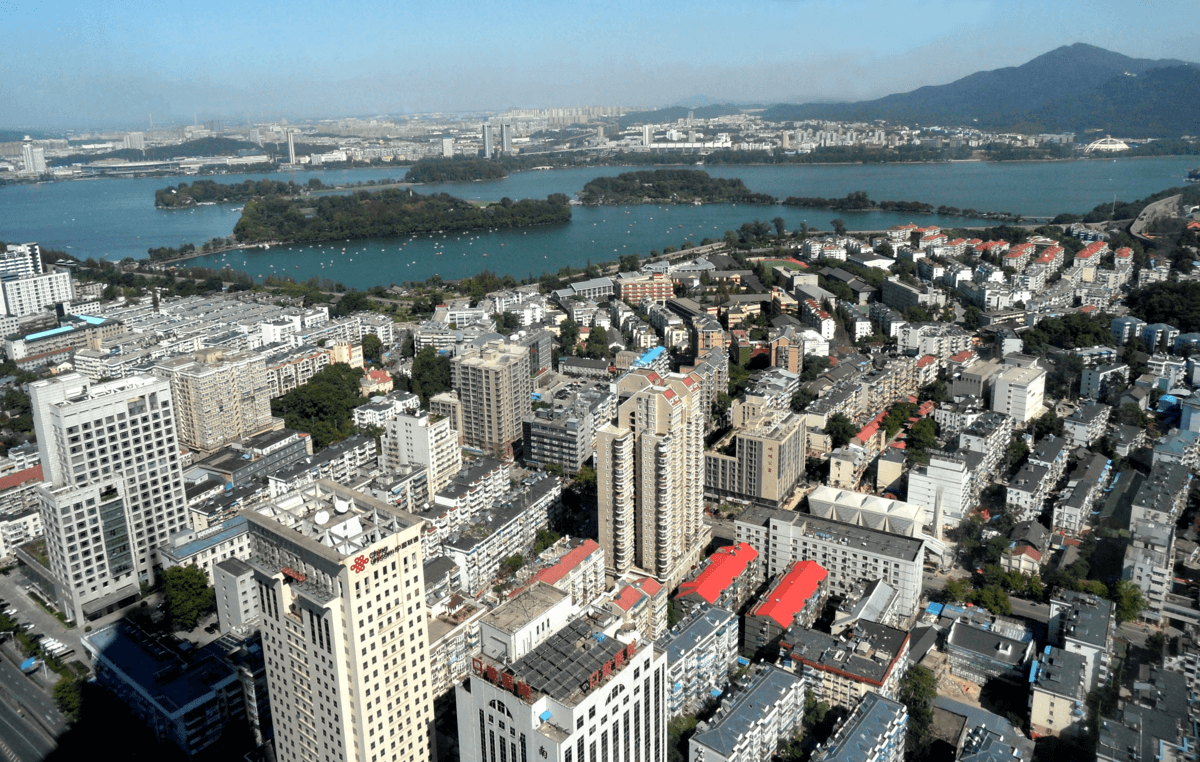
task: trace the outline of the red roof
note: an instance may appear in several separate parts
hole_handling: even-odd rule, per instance
[[[541,581],[552,585],[558,582],[600,547],[595,541],[588,539],[578,546],[562,556],[555,565],[539,570],[530,581]]]
[[[643,592],[630,585],[626,585],[620,591],[618,595],[614,600],[614,603],[626,612],[630,611],[635,604],[641,599]]]
[[[1103,241],[1095,241],[1080,251],[1076,256],[1076,258],[1088,259],[1101,253],[1107,250],[1107,243]]]
[[[970,350],[965,350],[950,357],[951,361],[960,362],[964,362],[971,358],[974,353]]]
[[[377,383],[385,383],[392,380],[390,375],[385,370],[369,370],[368,375],[371,380]]]
[[[902,449],[900,450],[906,449],[906,443],[902,441],[898,440],[889,445],[893,448],[898,449]]]
[[[1127,258],[1131,257],[1133,253],[1131,249],[1127,247],[1123,247],[1116,250],[1115,256],[1121,258]],[[1192,225],[1196,225],[1200,228],[1200,223],[1191,223]]]
[[[767,599],[753,610],[752,615],[769,617],[785,629],[791,625],[795,615],[801,611],[829,573],[813,559],[794,563],[791,569],[767,595]]]
[[[645,577],[633,583],[649,596],[653,596],[660,592],[662,588],[658,582],[648,577]]]
[[[0,491],[6,490],[33,481],[43,481],[43,473],[41,464],[33,467],[16,472],[0,479]]]
[[[1083,307],[1079,310],[1083,313],[1090,313],[1095,311],[1098,309],[1096,305],[1087,305]]]
[[[734,546],[721,547],[712,555],[696,578],[680,585],[676,598],[694,594],[711,604],[716,602],[722,593],[729,588],[735,578],[740,576],[758,555],[757,551],[747,543],[740,543]]]
[[[917,361],[916,365],[918,368],[922,368],[926,367],[932,363],[936,361],[936,357],[929,355],[924,355],[921,359]]]
[[[1014,555],[1025,555],[1027,556],[1036,562],[1040,562],[1042,558],[1041,552],[1029,545],[1024,545],[1016,551]]]
[[[918,414],[922,416],[926,416],[934,410],[935,406],[934,402],[932,400],[928,400],[922,403],[918,409]]]

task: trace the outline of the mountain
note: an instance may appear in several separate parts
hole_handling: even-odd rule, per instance
[[[869,121],[879,119],[897,123],[920,125],[972,125],[992,129],[1010,129],[1024,125],[1054,124],[1065,130],[1099,129],[1124,122],[1122,113],[1132,108],[1151,118],[1151,123],[1167,128],[1189,123],[1186,112],[1192,111],[1181,97],[1172,104],[1157,96],[1173,81],[1187,89],[1191,85],[1186,70],[1196,73],[1196,64],[1172,59],[1138,59],[1082,43],[1054,49],[1022,65],[975,73],[945,85],[927,86],[908,92],[856,103],[832,103],[782,104],[769,108],[763,115],[766,119],[787,120],[824,119],[843,121]],[[1162,70],[1176,70],[1175,74],[1163,78],[1143,76]],[[1138,98],[1154,95],[1154,104],[1139,104]],[[1181,132],[1200,132],[1200,124],[1193,123]]]

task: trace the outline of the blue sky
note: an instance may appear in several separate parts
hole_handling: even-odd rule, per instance
[[[263,119],[605,104],[661,106],[699,95],[722,99],[768,102],[868,98],[949,81],[981,69],[1018,65],[1063,43],[1086,42],[1137,57],[1200,60],[1194,1],[1091,2],[827,0],[761,0],[747,3],[698,0],[677,3],[409,0],[341,2],[34,2],[0,0],[0,28],[7,45],[0,81],[0,128],[139,127],[153,114],[157,124],[199,118]]]

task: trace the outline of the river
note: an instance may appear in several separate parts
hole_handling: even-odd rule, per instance
[[[806,224],[827,229],[832,218],[842,217],[850,230],[879,229],[911,221],[919,224],[968,225],[979,221],[923,215],[870,212],[859,213],[774,206],[723,205],[574,208],[572,222],[544,228],[398,239],[366,240],[233,252],[190,260],[194,264],[219,267],[226,264],[259,278],[282,273],[301,280],[316,276],[359,288],[422,280],[436,273],[447,280],[469,276],[483,269],[520,278],[601,261],[711,237],[749,221],[782,217],[790,229]],[[714,177],[740,177],[751,190],[783,198],[791,195],[837,197],[861,189],[877,200],[907,200],[1046,217],[1066,211],[1083,212],[1116,197],[1129,201],[1178,184],[1197,162],[1196,157],[1156,157],[1131,159],[1012,163],[981,162],[868,165],[728,166],[705,168]],[[147,248],[195,243],[230,234],[239,216],[234,206],[205,206],[184,210],[157,210],[153,204],[154,190],[195,177],[84,180],[0,187],[0,240],[14,242],[36,241],[82,258],[145,258]],[[517,173],[503,180],[418,186],[419,193],[443,192],[480,202],[545,196],[558,192],[576,194],[591,177],[631,171],[632,167],[593,167]],[[314,176],[329,184],[403,178],[406,167],[214,176],[218,183],[265,177],[303,182]]]

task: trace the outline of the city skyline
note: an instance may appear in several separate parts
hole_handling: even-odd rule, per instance
[[[38,9],[19,5],[0,9],[6,27],[33,49],[54,49],[55,56],[12,60],[0,96],[9,106],[0,129],[145,127],[194,117],[254,120],[603,104],[662,106],[701,99],[745,103],[865,99],[951,81],[975,71],[1019,64],[1061,45],[1082,41],[1134,57],[1200,60],[1200,43],[1190,34],[1165,32],[1189,9],[1180,1],[1135,7],[1131,2],[1054,4],[930,3],[917,7],[870,3],[780,2],[734,8],[702,3],[683,15],[667,8],[610,7],[602,14],[582,8],[550,12],[531,2],[498,15],[476,6],[427,9],[367,3],[353,6],[240,6],[210,2],[203,13],[120,14],[78,3],[65,4],[51,21]]]

